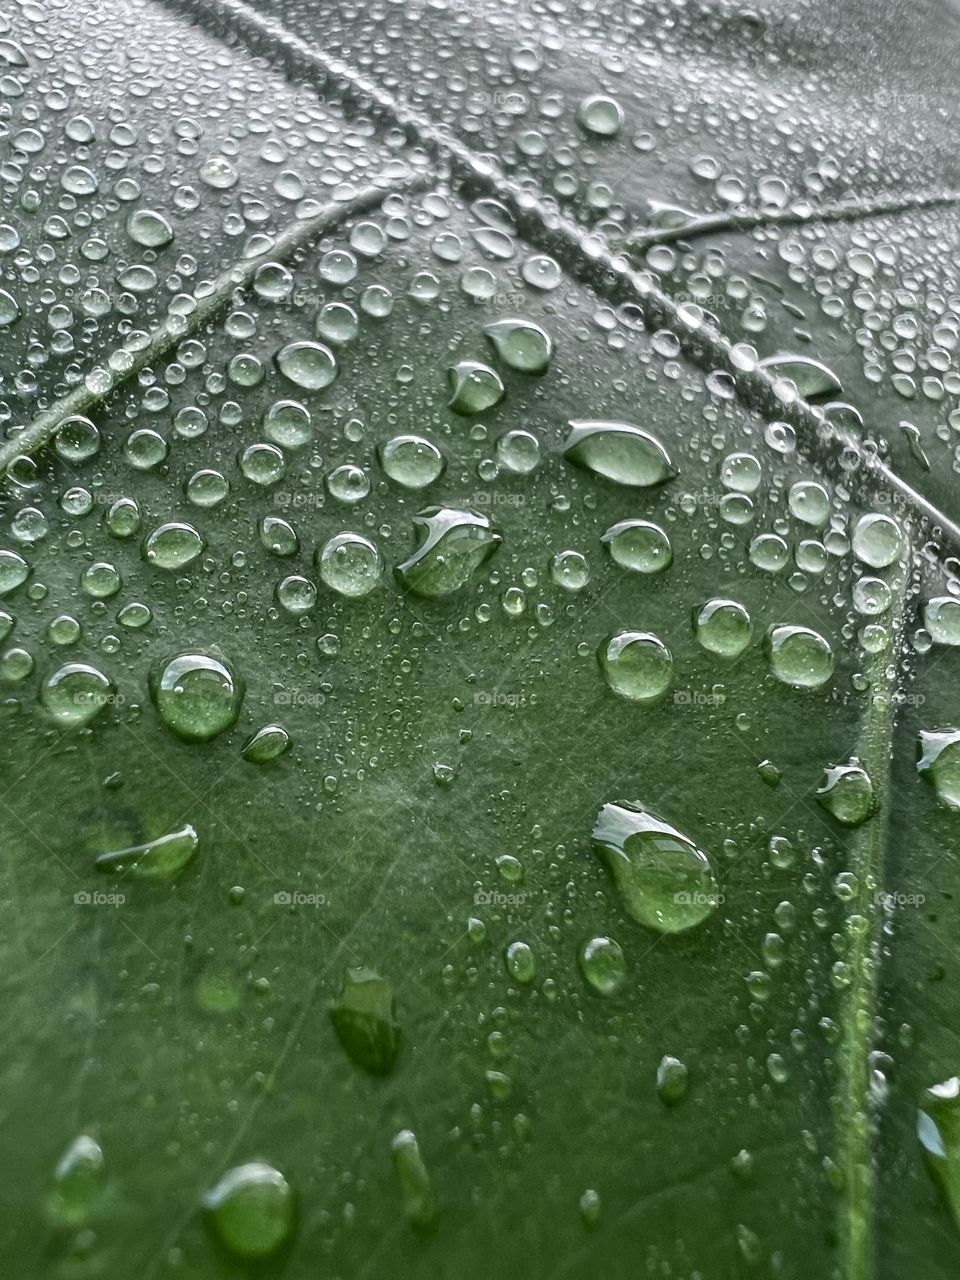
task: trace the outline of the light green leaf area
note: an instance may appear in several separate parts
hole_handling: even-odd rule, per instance
[[[955,270],[953,4],[704,6],[348,6],[83,0],[66,8],[20,5],[2,20],[0,575],[0,962],[5,1029],[0,1050],[0,1260],[22,1280],[211,1280],[225,1276],[420,1280],[947,1278],[957,1273],[960,910],[955,901],[960,712],[955,452],[960,294]]]

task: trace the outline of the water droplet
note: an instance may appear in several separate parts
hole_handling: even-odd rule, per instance
[[[393,1070],[399,1048],[400,1032],[391,983],[369,968],[353,968],[346,971],[338,998],[331,1006],[330,1015],[338,1037],[344,1049],[355,1063],[375,1075],[387,1075]]]
[[[396,1134],[391,1143],[394,1166],[400,1185],[406,1217],[413,1227],[422,1230],[431,1226],[436,1216],[436,1206],[431,1181],[416,1136],[412,1130],[404,1129]]]
[[[669,567],[673,560],[672,548],[666,532],[653,522],[637,519],[622,520],[605,531],[601,539],[615,563],[626,569],[647,574],[658,573]]]
[[[162,214],[150,209],[138,209],[131,212],[127,220],[126,227],[127,233],[134,241],[142,246],[153,249],[161,249],[170,243],[175,236],[170,224]]]
[[[586,981],[599,995],[608,996],[615,994],[622,986],[626,977],[626,962],[621,948],[615,940],[605,936],[600,936],[589,939],[580,950],[580,967]]]
[[[28,564],[18,553],[0,548],[0,597],[7,595],[23,583],[29,575],[30,571]]]
[[[188,742],[205,742],[232,727],[237,721],[245,690],[244,683],[221,658],[194,652],[185,652],[158,664],[150,673],[150,692],[160,718],[175,733]]]
[[[96,1200],[103,1190],[105,1183],[105,1159],[100,1145],[90,1135],[80,1135],[70,1145],[57,1163],[54,1174],[54,1187],[49,1203],[51,1217],[63,1228],[75,1230],[87,1223]]]
[[[759,362],[759,366],[776,379],[788,379],[794,383],[800,396],[809,399],[842,393],[842,386],[839,380],[827,366],[809,357],[782,354],[769,357]]]
[[[552,356],[552,341],[548,333],[538,325],[523,319],[505,318],[486,326],[484,332],[493,344],[498,356],[509,368],[526,374],[539,375],[546,372]]]
[[[671,685],[673,676],[673,659],[670,650],[659,638],[651,633],[629,631],[612,635],[603,641],[598,650],[598,660],[605,679],[612,690],[626,699],[641,703],[653,702],[662,697]]]
[[[460,361],[448,370],[448,378],[451,391],[448,407],[460,415],[471,416],[485,412],[499,403],[505,395],[505,388],[498,374],[487,365],[474,361]]]
[[[605,861],[621,894],[625,909],[639,923],[663,933],[680,932],[697,926],[713,913],[719,901],[716,881],[707,855],[687,837],[636,802],[618,802],[605,804],[599,812],[593,832],[594,849]]]
[[[920,731],[920,756],[917,766],[918,771],[932,783],[939,799],[951,808],[960,810],[960,730],[951,729],[939,731]]]
[[[102,873],[119,876],[130,875],[137,879],[170,881],[180,875],[193,860],[198,850],[199,842],[195,829],[188,824],[176,831],[142,844],[100,855],[95,862],[96,869]]]
[[[924,624],[934,643],[952,646],[960,645],[960,600],[950,596],[934,597],[924,605],[923,614]]]
[[[357,533],[346,531],[331,537],[316,554],[315,559],[318,574],[325,585],[344,597],[358,598],[366,595],[377,587],[381,581],[383,566],[380,554],[374,543]]]
[[[99,430],[93,422],[81,415],[65,418],[58,427],[53,441],[54,447],[59,456],[70,463],[78,464],[96,455],[101,448],[101,438]]]
[[[310,413],[304,405],[292,400],[280,400],[270,406],[263,418],[264,432],[270,441],[284,448],[293,450],[301,448],[311,442],[314,433]]]
[[[84,663],[70,663],[61,667],[45,680],[40,691],[41,702],[60,724],[66,726],[82,726],[94,719],[111,701],[115,692],[112,682],[99,669]]]
[[[158,568],[173,571],[183,568],[195,560],[205,550],[205,542],[199,532],[190,524],[179,522],[171,522],[155,528],[146,538],[143,545],[143,557],[151,564]]]
[[[689,1076],[688,1069],[683,1062],[674,1057],[665,1055],[659,1063],[657,1073],[657,1094],[666,1105],[675,1105],[683,1099],[687,1092]]]
[[[752,635],[752,622],[747,609],[739,602],[723,599],[713,599],[694,611],[694,629],[697,640],[705,650],[722,657],[731,658],[739,656],[749,645]]]
[[[899,525],[889,516],[874,513],[862,516],[858,521],[852,536],[852,545],[855,556],[864,563],[875,569],[886,568],[895,562],[901,554],[903,543],[902,535]]]
[[[781,625],[769,628],[765,640],[765,647],[772,672],[780,680],[793,687],[814,689],[822,686],[832,676],[834,665],[834,656],[830,645],[824,637],[807,627],[791,625]]]
[[[577,121],[585,132],[599,138],[613,138],[621,131],[624,121],[624,111],[616,100],[607,96],[598,94],[587,97],[581,102],[577,114]]]
[[[858,826],[865,822],[874,811],[875,800],[872,782],[866,770],[854,759],[844,765],[834,766],[826,769],[824,782],[815,794],[820,803],[842,824],[852,827]]]
[[[529,944],[519,939],[510,943],[505,950],[504,957],[508,974],[516,981],[524,985],[528,985],[533,982],[536,975],[536,959],[533,951]]]
[[[581,553],[574,550],[567,550],[557,553],[551,560],[550,571],[553,582],[564,589],[573,592],[580,591],[588,585],[590,578],[590,569],[585,557]]]
[[[661,484],[676,475],[666,450],[655,437],[638,427],[624,422],[590,421],[570,421],[571,430],[562,448],[566,457],[577,465],[624,486],[645,487]]]
[[[445,461],[439,448],[429,440],[413,434],[394,436],[379,449],[380,464],[388,477],[405,488],[416,490],[423,489],[440,478],[445,466]]]
[[[917,1133],[926,1165],[953,1215],[955,1224],[960,1228],[960,1078],[953,1077],[924,1091],[917,1113]]]
[[[302,340],[289,343],[279,350],[275,358],[278,368],[290,381],[305,389],[314,391],[324,389],[332,383],[338,372],[337,362],[331,350],[324,345],[312,341]]]
[[[273,724],[264,726],[258,730],[246,741],[241,749],[241,756],[249,762],[260,765],[275,761],[291,747],[291,739],[286,730],[280,725]]]
[[[235,1167],[226,1172],[212,1189],[203,1196],[203,1206],[209,1223],[218,1240],[230,1254],[243,1261],[257,1261],[274,1255],[291,1240],[295,1226],[296,1208],[293,1192],[280,1172],[265,1163],[254,1162]]]
[[[394,570],[402,586],[418,595],[432,597],[449,594],[466,584],[476,569],[494,553],[502,542],[501,536],[488,518],[467,509],[431,507],[413,517],[413,522],[421,541],[415,552]]]

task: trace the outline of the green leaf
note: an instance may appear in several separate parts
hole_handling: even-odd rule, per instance
[[[84,0],[68,7],[21,6],[0,21],[3,114],[0,459],[0,795],[5,1175],[0,1176],[0,1255],[17,1277],[432,1277],[729,1276],[952,1277],[958,1268],[953,1107],[960,924],[956,887],[958,514],[953,453],[960,398],[954,111],[959,14],[953,4],[765,7],[333,7],[294,0],[201,0],[188,6]]]

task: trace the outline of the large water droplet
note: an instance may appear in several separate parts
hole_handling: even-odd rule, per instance
[[[138,879],[171,881],[183,872],[197,854],[199,842],[195,829],[188,824],[176,831],[142,844],[100,855],[95,862],[96,869],[104,874],[121,875],[129,874]]]
[[[447,406],[460,415],[471,416],[485,412],[499,403],[504,398],[505,388],[498,374],[487,365],[474,361],[461,361],[447,370],[451,393]]]
[[[603,675],[611,689],[628,700],[641,703],[653,702],[662,697],[670,686],[673,675],[673,661],[671,652],[659,638],[651,633],[630,631],[614,634],[603,641],[598,650],[598,659]]]
[[[927,1167],[952,1213],[956,1225],[960,1228],[960,1078],[953,1077],[928,1089],[923,1093],[917,1113],[917,1134]]]
[[[612,526],[601,536],[601,542],[606,545],[612,560],[623,568],[646,574],[658,573],[669,567],[673,560],[672,548],[667,534],[661,527],[649,521],[638,519],[627,519]]]
[[[498,356],[509,368],[524,373],[538,375],[547,371],[552,355],[552,341],[548,333],[538,325],[523,319],[505,318],[486,326],[484,332],[493,344]]]
[[[380,582],[383,568],[381,556],[373,542],[357,533],[346,531],[333,536],[317,551],[315,560],[318,573],[324,584],[341,595],[350,598],[359,598],[374,590]]]
[[[934,643],[952,646],[960,645],[960,600],[950,596],[934,597],[924,605],[923,612],[924,624]]]
[[[444,470],[445,462],[440,449],[428,439],[412,434],[394,436],[379,449],[379,457],[382,468],[388,477],[405,488],[416,490],[424,488],[438,479]]]
[[[624,486],[645,487],[661,484],[675,475],[669,456],[660,442],[653,436],[639,427],[624,422],[584,421],[569,422],[571,430],[562,448],[566,457],[577,465]]]
[[[431,507],[413,517],[413,521],[421,540],[417,550],[394,570],[404,588],[424,597],[442,596],[457,590],[469,580],[475,570],[495,552],[501,543],[501,536],[488,518],[467,509]]]
[[[933,785],[939,798],[952,809],[960,809],[960,730],[951,729],[940,731],[920,731],[920,758],[916,767]]]
[[[770,628],[765,639],[765,645],[771,670],[778,679],[796,688],[819,688],[832,676],[834,665],[834,656],[830,645],[824,637],[807,627],[792,625],[781,625]]]
[[[699,925],[716,909],[719,899],[716,882],[708,856],[687,837],[636,802],[618,802],[605,804],[599,812],[593,832],[594,849],[605,861],[621,894],[625,909],[637,922],[664,933],[680,932]]]
[[[375,1075],[386,1075],[392,1070],[399,1050],[400,1028],[397,1020],[391,984],[371,969],[355,968],[347,971],[337,1000],[331,1005],[330,1016],[342,1045],[354,1062]]]
[[[337,362],[331,350],[324,345],[310,341],[304,340],[288,343],[275,356],[278,368],[290,381],[307,390],[322,390],[332,383],[338,372]]]
[[[712,599],[694,611],[693,619],[696,638],[704,649],[719,656],[730,658],[739,656],[749,645],[752,635],[752,622],[747,610],[740,602],[724,599]]]
[[[824,782],[816,793],[817,799],[840,822],[847,826],[859,826],[869,818],[874,810],[875,800],[872,782],[866,770],[854,759],[846,764],[826,769]]]
[[[426,1229],[433,1223],[436,1215],[436,1206],[431,1181],[416,1136],[412,1130],[406,1129],[397,1133],[392,1141],[393,1164],[399,1180],[406,1218],[417,1229]]]
[[[115,692],[113,684],[105,674],[91,665],[77,662],[64,665],[54,672],[44,681],[40,693],[41,702],[60,724],[67,726],[82,726],[94,719],[112,700]]]
[[[205,543],[199,532],[191,525],[181,522],[171,522],[162,525],[152,531],[145,540],[143,546],[143,555],[146,560],[157,568],[173,571],[183,568],[195,560],[204,551]]]
[[[274,1255],[290,1241],[295,1227],[296,1210],[294,1194],[281,1173],[267,1164],[255,1162],[231,1168],[203,1198],[203,1205],[209,1223],[219,1241],[229,1253],[242,1260],[257,1261]]]
[[[582,947],[580,953],[580,965],[584,978],[599,995],[609,996],[614,994],[621,988],[626,977],[626,964],[622,949],[615,940],[604,936],[590,938]]]
[[[174,732],[186,741],[203,743],[232,727],[237,721],[245,690],[243,682],[220,657],[187,651],[155,666],[150,675],[150,692],[161,720]]]
[[[855,556],[864,563],[875,569],[885,568],[894,563],[901,554],[903,542],[902,534],[898,523],[888,515],[872,513],[862,516],[857,522],[852,537],[852,545]]]

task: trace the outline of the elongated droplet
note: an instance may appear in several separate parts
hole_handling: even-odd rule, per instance
[[[267,1164],[254,1162],[231,1168],[203,1198],[203,1205],[209,1225],[224,1248],[236,1258],[247,1261],[258,1261],[276,1254],[290,1241],[294,1230],[296,1215],[295,1197],[287,1181],[279,1171]]]
[[[150,842],[101,855],[95,860],[95,866],[98,871],[108,874],[120,875],[129,873],[138,879],[170,881],[183,872],[196,855],[199,844],[198,836],[194,828],[188,824],[180,829]]]
[[[354,968],[346,972],[338,998],[330,1007],[331,1020],[342,1045],[353,1061],[374,1075],[388,1075],[393,1068],[399,1048],[400,1028],[397,1021],[391,984],[370,968]]]
[[[844,825],[854,827],[863,824],[874,812],[875,800],[872,782],[866,770],[854,759],[848,763],[827,769],[823,783],[816,793],[819,803]]]
[[[246,741],[241,749],[241,754],[245,760],[255,764],[265,764],[277,759],[291,747],[291,739],[286,730],[280,725],[272,724],[261,728]]]
[[[842,386],[838,378],[827,366],[809,357],[784,354],[769,357],[759,362],[759,366],[776,378],[786,378],[794,383],[800,396],[809,399],[842,393]]]
[[[500,359],[511,369],[528,374],[542,375],[548,368],[552,354],[552,341],[548,333],[538,325],[523,319],[505,318],[486,326],[484,332],[492,343]]]
[[[421,539],[419,547],[409,558],[396,567],[395,573],[402,586],[420,596],[437,597],[456,591],[468,581],[476,569],[494,553],[502,542],[501,536],[487,517],[467,509],[430,507],[412,518]]]
[[[939,731],[920,731],[920,758],[917,765],[918,771],[932,783],[939,799],[952,809],[960,809],[960,730],[950,729]]]
[[[59,1226],[69,1229],[79,1228],[88,1221],[96,1200],[104,1188],[105,1176],[105,1165],[103,1152],[99,1144],[89,1135],[80,1135],[71,1144],[57,1163],[54,1175],[54,1188],[49,1201],[50,1215]]]
[[[663,933],[681,932],[700,924],[716,909],[719,899],[716,881],[708,856],[687,837],[636,802],[606,803],[599,812],[593,832],[594,849],[605,861],[620,892],[626,911],[639,923]]]
[[[956,1225],[960,1229],[960,1078],[955,1076],[926,1090],[921,1099],[917,1114],[917,1133],[926,1165],[952,1214]]]
[[[676,475],[667,451],[654,436],[637,426],[623,422],[591,421],[570,421],[570,432],[563,446],[564,455],[576,465],[621,485],[631,487],[649,487],[663,483]]]
[[[431,1180],[422,1156],[416,1136],[412,1130],[405,1129],[398,1132],[392,1141],[393,1164],[399,1180],[406,1216],[413,1227],[420,1229],[428,1228],[435,1220],[436,1208]]]

